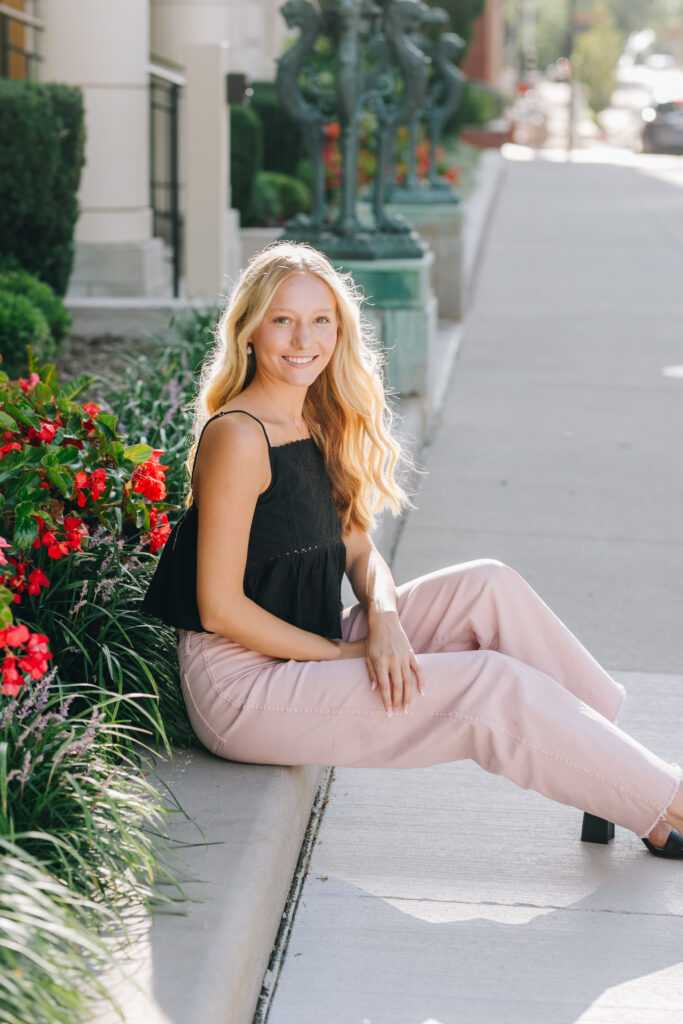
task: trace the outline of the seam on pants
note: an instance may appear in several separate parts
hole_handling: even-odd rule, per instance
[[[624,795],[631,796],[650,806],[657,806],[651,800],[634,790],[624,788],[602,775],[588,770],[549,751],[529,742],[525,738],[494,725],[476,716],[457,712],[439,712],[430,713],[429,717],[453,717],[483,725],[491,731],[508,737],[528,749],[532,750],[587,776],[605,783]],[[426,713],[418,712],[416,714],[426,717]]]
[[[215,744],[215,748],[214,752],[222,751],[226,742],[226,738],[217,733],[207,721],[201,712],[192,693],[186,674],[183,672],[183,678],[188,699],[192,706],[197,717],[201,722],[205,730],[214,738]]]
[[[453,718],[482,725],[491,731],[507,737],[530,750],[537,752],[586,776],[601,781],[618,792],[634,798],[651,807],[657,807],[652,801],[636,791],[624,788],[603,776],[590,771],[549,751],[530,743],[523,737],[496,726],[477,716],[459,712],[423,712],[419,711],[414,712],[417,716],[425,718]],[[338,715],[352,716],[357,715],[365,715],[387,717],[383,709],[374,710],[352,709],[334,707],[326,708],[294,707],[263,704],[238,704],[230,699],[218,689],[206,655],[206,646],[203,652],[207,674],[211,684],[218,697],[234,707],[239,709],[297,714]]]

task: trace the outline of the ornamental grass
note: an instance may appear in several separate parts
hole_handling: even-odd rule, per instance
[[[128,442],[114,414],[83,398],[92,378],[80,377],[60,386],[53,366],[36,367],[31,359],[29,377],[13,381],[0,371],[0,877],[0,1018],[4,1023],[88,1021],[91,998],[107,994],[97,976],[112,962],[112,950],[125,939],[124,913],[131,907],[184,904],[178,878],[179,859],[168,832],[169,815],[181,811],[168,792],[160,792],[147,778],[145,748],[170,750],[173,742],[187,742],[190,733],[179,690],[175,632],[141,617],[138,609],[161,548],[170,532],[169,511],[178,507],[167,501],[164,452],[142,441]]]

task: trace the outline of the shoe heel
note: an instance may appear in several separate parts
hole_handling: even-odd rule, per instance
[[[602,844],[606,844],[615,837],[615,827],[613,823],[599,817],[593,815],[585,812],[583,818],[581,841]]]

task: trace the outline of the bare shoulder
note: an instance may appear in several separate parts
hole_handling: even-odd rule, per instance
[[[236,473],[245,484],[257,487],[259,492],[266,489],[270,481],[270,464],[267,441],[262,428],[256,420],[236,410],[234,415],[218,416],[207,425],[203,433],[197,456],[193,489],[195,500],[199,501],[199,492],[203,486],[219,484],[223,481],[234,480]]]

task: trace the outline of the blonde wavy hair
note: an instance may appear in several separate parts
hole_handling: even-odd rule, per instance
[[[247,339],[261,323],[278,287],[292,274],[313,273],[327,284],[336,298],[338,325],[337,341],[330,362],[307,391],[303,409],[303,418],[324,459],[343,533],[354,524],[365,531],[373,528],[378,513],[387,505],[395,516],[411,501],[396,477],[399,464],[412,461],[402,452],[392,430],[394,415],[386,399],[383,381],[384,358],[361,311],[362,298],[351,277],[335,270],[325,256],[305,243],[278,242],[258,253],[244,269],[216,328],[216,343],[202,367],[194,410],[193,441],[186,464],[189,480],[201,433],[207,420],[248,385],[255,373],[255,354],[247,354]],[[187,500],[188,508],[193,501],[190,490]]]

